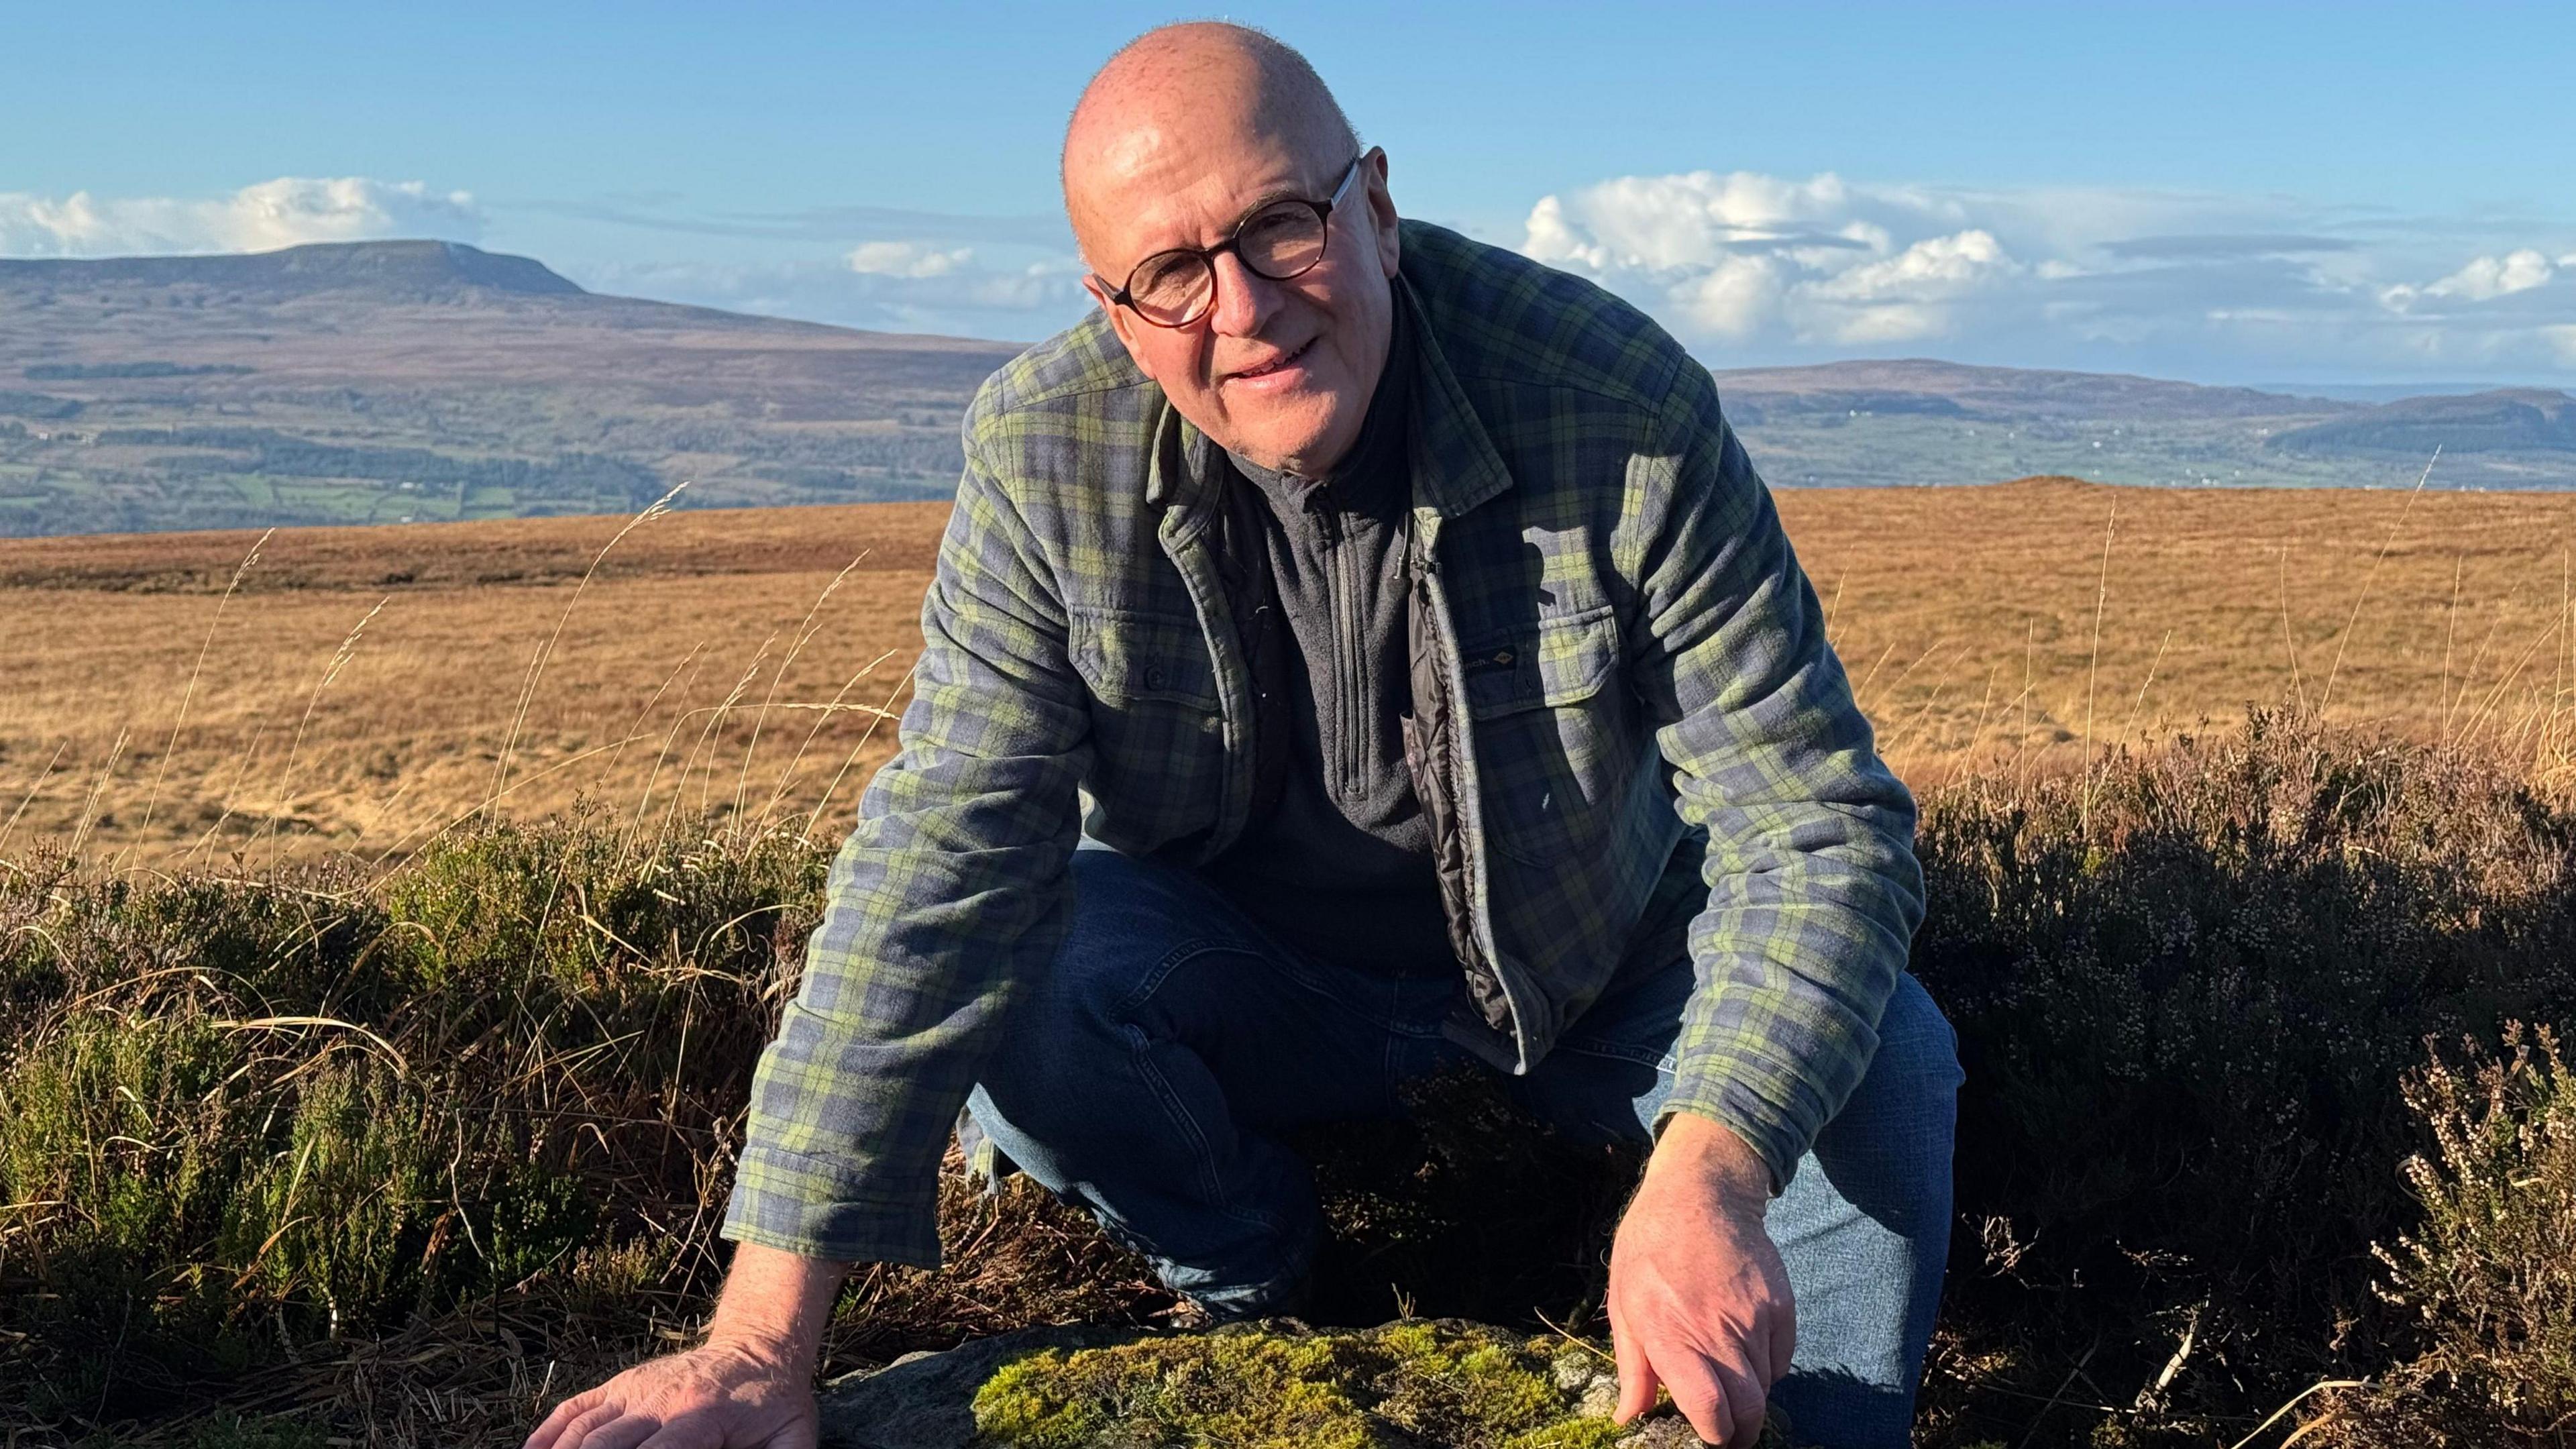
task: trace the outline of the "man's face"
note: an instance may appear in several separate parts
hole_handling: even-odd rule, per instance
[[[1283,282],[1255,275],[1231,251],[1215,259],[1215,296],[1203,316],[1180,327],[1163,328],[1108,300],[1139,260],[1174,247],[1211,248],[1229,239],[1242,218],[1281,198],[1326,200],[1351,165],[1349,155],[1302,154],[1284,138],[1239,134],[1193,134],[1181,128],[1147,128],[1128,135],[1088,172],[1075,207],[1094,275],[1085,281],[1138,366],[1159,384],[1182,415],[1220,445],[1260,465],[1314,475],[1338,461],[1355,442],[1387,355],[1399,252],[1383,154],[1371,152],[1357,180],[1329,215],[1323,260],[1302,275]]]

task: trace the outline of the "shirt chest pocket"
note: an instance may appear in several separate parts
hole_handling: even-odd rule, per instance
[[[1114,713],[1156,704],[1178,705],[1213,713],[1219,706],[1213,667],[1200,625],[1196,619],[1118,612],[1077,612],[1069,619],[1069,646],[1073,664],[1099,705]]]
[[[1197,619],[1105,611],[1075,613],[1069,618],[1068,646],[1071,662],[1089,692],[1094,751],[1084,786],[1100,810],[1092,833],[1122,849],[1142,853],[1213,823],[1224,772],[1222,718],[1213,663]]]
[[[1600,847],[1610,827],[1611,802],[1624,798],[1635,751],[1628,737],[1633,716],[1619,674],[1620,640],[1615,612],[1607,605],[1473,641],[1461,651],[1465,691],[1475,727],[1476,762],[1489,845],[1532,866],[1547,867]]]

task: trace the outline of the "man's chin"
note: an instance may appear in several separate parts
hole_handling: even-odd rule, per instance
[[[1229,445],[1232,452],[1265,467],[1282,468],[1289,462],[1314,459],[1332,432],[1330,414],[1319,418],[1308,414],[1287,418],[1249,420],[1235,417],[1237,441]]]

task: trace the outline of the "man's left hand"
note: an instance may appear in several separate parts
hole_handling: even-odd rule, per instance
[[[1770,1387],[1789,1367],[1795,1343],[1795,1308],[1783,1263],[1763,1224],[1770,1188],[1769,1171],[1739,1137],[1717,1122],[1679,1111],[1667,1121],[1637,1193],[1621,1221],[1612,1252],[1607,1304],[1621,1388],[1616,1419],[1624,1425],[1654,1407],[1658,1388],[1668,1389],[1681,1413],[1703,1440],[1732,1449],[1748,1449],[1760,1439]]]

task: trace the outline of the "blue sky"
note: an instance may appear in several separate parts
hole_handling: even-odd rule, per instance
[[[1364,5],[1317,2],[1233,8],[1308,52],[1370,140],[1388,147],[1399,208],[1596,277],[1649,309],[1716,366],[1892,355],[2138,371],[2210,381],[2576,381],[2576,5]],[[241,249],[378,235],[437,235],[535,256],[591,287],[867,326],[1031,339],[1064,325],[1082,306],[1052,174],[1060,121],[1091,67],[1137,29],[1190,12],[1128,5],[519,4],[12,5],[0,107],[0,256]]]

